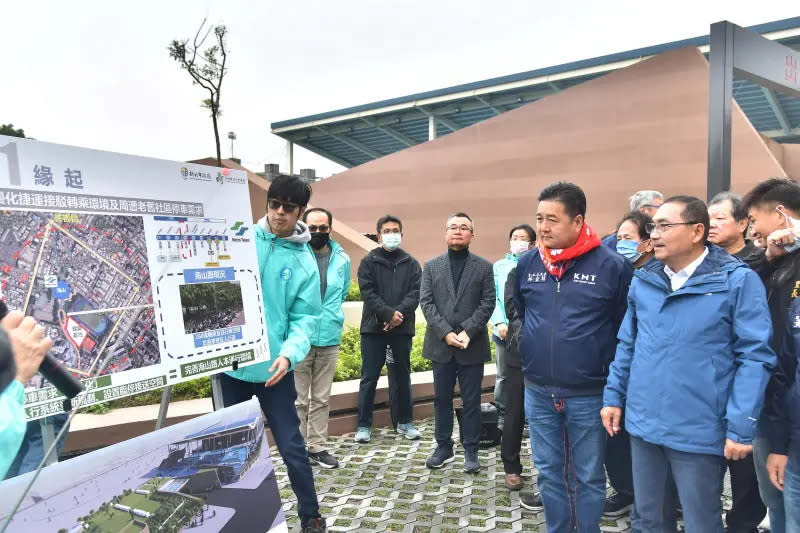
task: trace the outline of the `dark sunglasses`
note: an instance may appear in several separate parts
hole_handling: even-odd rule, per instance
[[[290,213],[297,209],[300,205],[290,202],[286,202],[275,199],[268,199],[268,208],[277,211],[281,206],[286,213]]]
[[[308,228],[310,232],[327,232],[331,229],[329,225],[318,225],[320,226],[313,225],[309,225]]]

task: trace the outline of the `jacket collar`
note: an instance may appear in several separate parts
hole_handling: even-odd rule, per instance
[[[706,283],[726,281],[729,273],[738,268],[747,267],[742,260],[727,253],[724,249],[712,244],[706,244],[709,252],[704,260],[697,268],[681,289],[673,292],[679,292],[692,287],[699,287]],[[634,271],[634,276],[664,289],[668,292],[672,292],[670,282],[664,270],[664,263],[654,257],[639,269]]]
[[[383,248],[380,246],[371,250],[370,250],[369,254],[374,260],[383,264],[390,267],[394,266],[382,256],[382,252]],[[394,252],[398,254],[398,258],[395,264],[399,264],[409,260],[411,256],[407,252],[401,248],[398,248],[396,252]]]
[[[284,238],[279,237],[272,232],[267,220],[266,215],[256,222],[256,237],[268,241],[272,240],[277,244],[287,244],[296,247],[301,247],[305,245],[309,242],[311,237],[307,225],[303,222],[298,220],[291,235]]]

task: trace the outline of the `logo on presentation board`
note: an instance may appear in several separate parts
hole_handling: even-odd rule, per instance
[[[289,267],[284,267],[280,272],[280,279],[283,281],[289,281],[292,277],[292,271]]]
[[[189,180],[204,181],[208,182],[212,181],[211,173],[207,172],[194,171],[186,167],[181,167],[179,173],[185,180]]]
[[[246,184],[247,182],[246,177],[238,176],[233,175],[230,169],[225,168],[218,172],[216,177],[216,181],[221,184],[227,183]]]

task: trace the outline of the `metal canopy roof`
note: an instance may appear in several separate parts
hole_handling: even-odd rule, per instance
[[[349,168],[429,140],[429,117],[435,117],[437,137],[442,136],[617,69],[625,67],[666,51],[687,46],[695,46],[707,56],[709,48],[709,39],[707,35],[490,79],[273,123],[272,133]],[[743,80],[734,80],[733,93],[737,102],[758,131],[780,142],[800,143],[800,99],[789,97]],[[800,50],[800,16],[748,28],[770,39]]]

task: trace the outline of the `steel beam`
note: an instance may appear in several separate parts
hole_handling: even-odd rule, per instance
[[[771,88],[761,86],[761,89],[765,97],[776,117],[783,131],[785,136],[791,135],[791,126],[780,102]]]
[[[390,136],[409,147],[419,144],[419,141],[394,129],[389,126],[384,126],[380,125],[373,120],[366,118],[361,118],[362,121],[377,129]]]
[[[309,142],[301,141],[293,141],[299,146],[328,159],[347,168],[351,168],[358,165],[350,161],[334,154],[324,149],[317,147]]]
[[[375,159],[381,157],[384,155],[377,151],[356,140],[351,138],[344,134],[340,133],[332,133],[324,128],[317,126],[320,131],[324,132],[333,138],[358,150]]]

